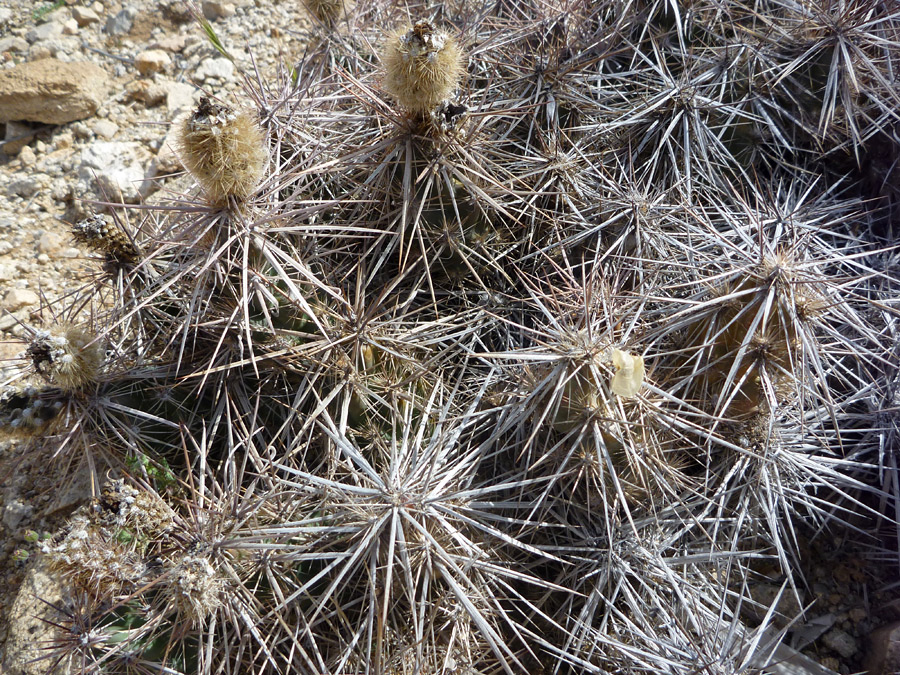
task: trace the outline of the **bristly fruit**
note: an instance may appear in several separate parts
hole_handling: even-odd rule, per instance
[[[180,156],[186,168],[200,184],[212,205],[223,206],[231,202],[242,202],[251,195],[262,177],[267,153],[263,134],[258,124],[246,112],[237,112],[226,106],[212,101],[207,97],[203,97],[197,109],[184,122],[180,144]]]
[[[347,15],[353,4],[351,0],[302,0],[302,3],[310,15],[320,21],[327,26],[333,27],[336,22]]]
[[[67,391],[75,391],[96,380],[104,361],[105,356],[103,344],[98,338],[75,326],[63,326],[54,331],[42,330],[36,332],[26,351],[37,372],[50,382]]]
[[[427,113],[447,99],[458,84],[463,71],[463,55],[455,39],[447,33],[436,28],[429,22],[423,21],[415,24],[410,30],[391,35],[383,56],[385,72],[384,87],[402,107],[416,114]]]

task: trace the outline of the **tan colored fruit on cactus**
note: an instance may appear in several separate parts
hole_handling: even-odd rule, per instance
[[[180,141],[180,154],[185,167],[201,185],[210,201],[219,207],[231,201],[241,202],[251,195],[262,177],[266,158],[266,150],[263,134],[257,123],[246,112],[237,112],[204,96],[195,112],[185,120]]]
[[[81,388],[97,379],[105,357],[105,352],[102,342],[95,336],[79,328],[72,326],[63,326],[52,331],[43,330],[36,332],[26,351],[36,370],[49,381],[67,391],[73,391]]]
[[[348,14],[353,5],[352,0],[301,0],[309,14],[328,26],[332,26],[336,22]]]
[[[384,87],[402,107],[416,114],[426,113],[448,98],[459,82],[463,71],[463,56],[457,41],[446,32],[435,28],[430,22],[422,21],[406,31],[393,34],[388,41],[383,57],[385,72]]]

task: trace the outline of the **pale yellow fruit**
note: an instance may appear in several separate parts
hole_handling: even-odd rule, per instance
[[[461,51],[455,39],[444,31],[436,29],[431,23],[423,21],[418,23],[407,31],[394,34],[389,38],[383,57],[385,72],[384,87],[395,99],[400,106],[416,114],[429,112],[449,97],[459,82],[463,71],[463,59]]]

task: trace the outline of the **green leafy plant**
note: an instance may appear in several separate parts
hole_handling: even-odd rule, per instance
[[[56,0],[52,3],[48,3],[34,9],[32,13],[32,19],[35,21],[40,21],[48,14],[65,5],[65,0]]]

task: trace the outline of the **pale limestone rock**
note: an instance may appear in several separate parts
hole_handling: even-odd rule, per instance
[[[29,124],[13,121],[6,122],[6,131],[2,149],[8,155],[15,155],[33,140],[35,134]]]
[[[79,178],[92,186],[99,197],[123,203],[136,203],[149,192],[150,182],[146,174],[145,167],[149,164],[150,156],[146,148],[139,142],[129,142],[98,141],[84,149],[81,154],[81,165],[78,171]]]
[[[19,152],[19,160],[22,167],[29,167],[33,165],[36,161],[36,156],[32,148],[26,145]]]
[[[158,49],[152,49],[141,52],[135,57],[134,64],[136,68],[141,75],[147,75],[163,71],[171,62],[169,55],[165,51]]]
[[[63,243],[63,239],[59,234],[52,232],[45,232],[38,240],[37,248],[40,253],[53,254],[57,253],[60,249]]]
[[[222,57],[220,58],[208,58],[202,61],[196,72],[196,79],[202,81],[213,79],[217,79],[225,81],[232,79],[234,72],[234,64],[227,58]]]
[[[166,84],[166,103],[169,113],[174,114],[184,111],[193,110],[195,106],[194,97],[196,87],[186,83],[174,82]]]
[[[201,7],[204,17],[211,21],[221,18],[226,18],[235,14],[236,8],[233,3],[223,2],[219,0],[204,0]]]
[[[0,38],[0,53],[5,52],[18,53],[26,51],[29,46],[26,40],[17,36]]]
[[[16,675],[43,675],[50,664],[46,661],[34,661],[46,652],[41,648],[52,640],[56,630],[50,622],[61,620],[59,612],[50,605],[59,605],[62,601],[62,589],[57,579],[49,573],[46,558],[39,555],[28,571],[10,610],[8,636],[5,645],[5,657],[0,665],[0,672]]]
[[[161,49],[167,52],[176,53],[183,51],[186,46],[187,36],[179,34],[174,35],[167,35],[162,37],[151,45],[151,49]]]
[[[60,37],[63,34],[64,22],[51,20],[36,26],[27,32],[25,38],[29,43],[33,43]]]
[[[108,140],[112,139],[119,130],[119,126],[109,120],[99,120],[90,127],[96,136]]]
[[[5,296],[2,304],[3,308],[11,312],[16,311],[24,307],[32,306],[38,304],[40,300],[39,296],[35,292],[28,289],[21,289],[15,288],[8,291]]]
[[[36,62],[28,62],[0,72],[0,121],[21,120],[54,124],[62,124],[94,115],[107,96],[108,76],[102,68],[92,62],[78,62],[68,63],[55,59],[44,59]]]
[[[100,19],[97,13],[93,9],[86,7],[76,6],[72,8],[72,14],[74,19],[80,27],[83,27],[98,22]]]

